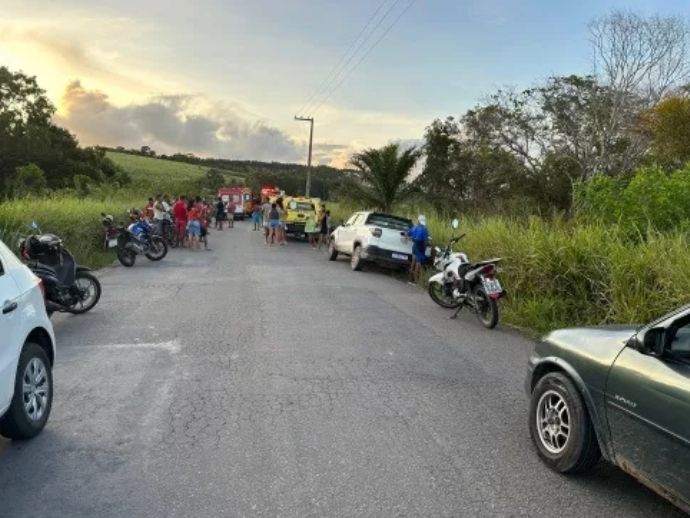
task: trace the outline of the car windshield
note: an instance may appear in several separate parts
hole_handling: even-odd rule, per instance
[[[394,230],[407,231],[412,226],[412,222],[405,218],[384,214],[373,213],[369,215],[366,221],[366,224]]]
[[[306,202],[302,202],[292,201],[288,204],[288,208],[291,210],[308,211],[313,211],[314,209],[314,205],[310,203]]]

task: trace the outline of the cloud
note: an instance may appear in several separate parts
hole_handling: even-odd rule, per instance
[[[302,161],[306,153],[304,144],[296,142],[284,133],[261,122],[252,122],[225,109],[212,113],[202,113],[213,107],[212,103],[195,95],[172,95],[156,97],[144,103],[114,106],[103,91],[86,89],[79,81],[73,81],[66,87],[62,100],[63,113],[56,117],[56,122],[74,132],[83,144],[134,147],[147,145],[161,153],[192,152],[203,156],[274,161]]]

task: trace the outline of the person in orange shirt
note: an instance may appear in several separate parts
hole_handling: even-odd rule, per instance
[[[190,241],[190,248],[200,249],[200,244],[199,240],[201,232],[201,226],[199,210],[197,206],[193,204],[192,200],[190,200],[190,206],[187,212],[187,231]]]

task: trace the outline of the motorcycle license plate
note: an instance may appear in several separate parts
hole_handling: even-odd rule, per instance
[[[392,258],[397,259],[403,260],[407,260],[408,258],[408,256],[406,254],[392,253]]]
[[[108,242],[108,246],[109,248],[113,248],[117,246],[118,242],[118,240],[116,239],[109,239]]]
[[[483,284],[486,291],[488,295],[492,295],[497,294],[502,292],[502,288],[498,279],[483,279]]]

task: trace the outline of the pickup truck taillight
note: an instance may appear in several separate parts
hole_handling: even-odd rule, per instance
[[[380,228],[374,227],[369,229],[371,233],[374,237],[379,238],[382,236],[382,229]]]

